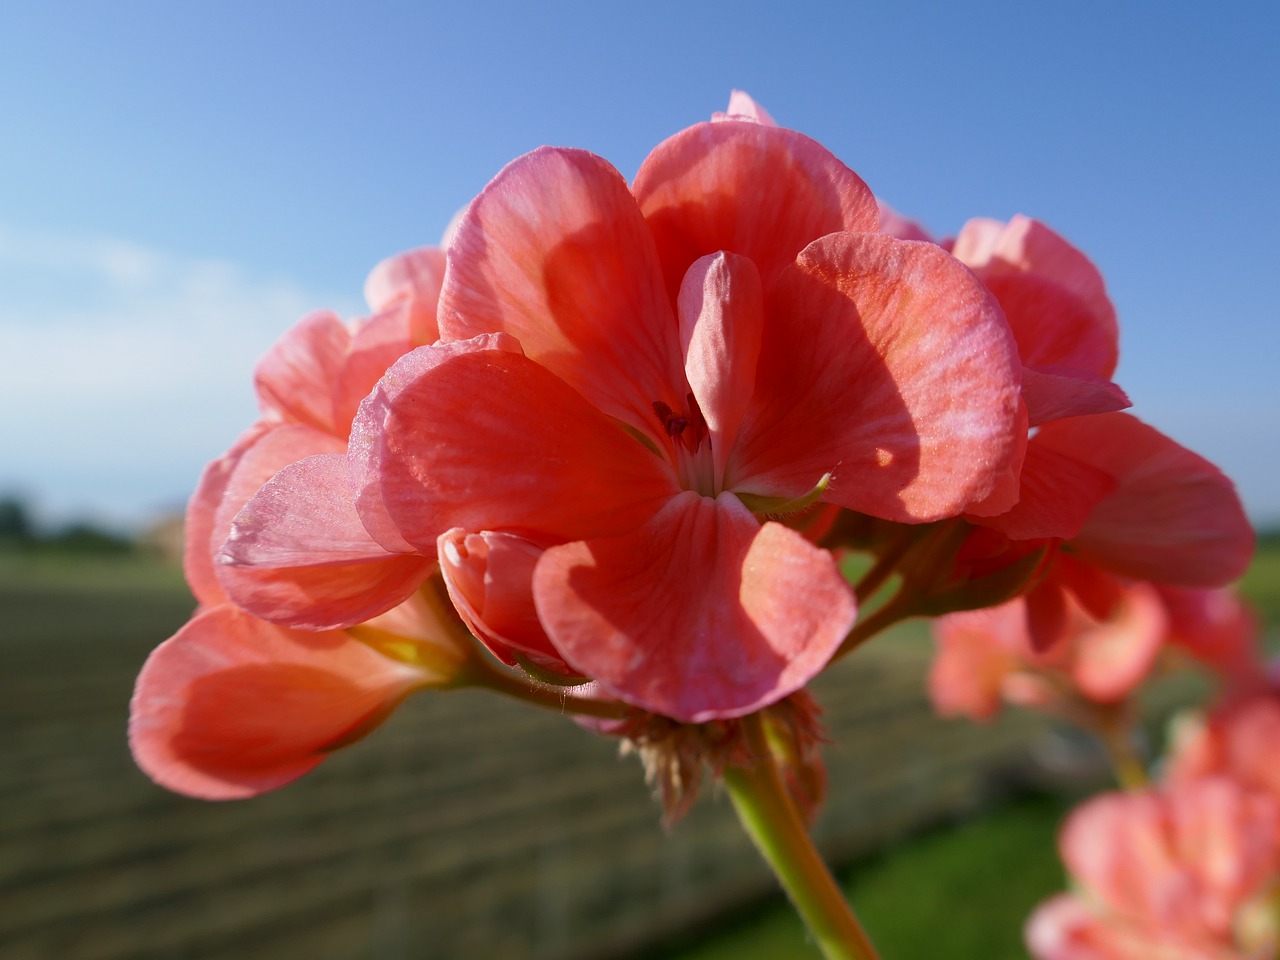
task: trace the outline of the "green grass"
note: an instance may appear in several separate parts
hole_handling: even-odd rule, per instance
[[[1026,956],[1022,943],[1021,927],[1036,904],[1064,887],[1064,875],[1056,855],[1056,830],[1068,806],[1060,799],[1030,798],[1018,801],[995,814],[955,827],[935,830],[862,863],[842,877],[843,888],[882,955],[893,960],[1020,960]],[[820,956],[781,897],[725,930],[695,942],[665,945],[646,957],[676,960],[780,960]]]
[[[1256,607],[1268,629],[1273,631],[1280,627],[1280,540],[1270,537],[1261,540],[1252,563],[1239,585],[1240,592]]]
[[[10,592],[73,591],[89,593],[100,593],[114,591],[158,591],[173,592],[186,590],[181,569],[176,563],[164,561],[147,553],[130,553],[113,556],[69,553],[52,550],[11,551],[0,551],[0,591]]]

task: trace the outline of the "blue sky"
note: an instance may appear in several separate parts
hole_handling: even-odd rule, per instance
[[[357,315],[364,273],[383,256],[438,239],[447,222],[507,161],[543,143],[583,146],[609,159],[629,178],[659,140],[723,107],[732,87],[748,90],[781,122],[821,140],[896,208],[946,235],[972,216],[1035,215],[1068,236],[1101,266],[1122,319],[1121,382],[1135,402],[1134,412],[1220,464],[1237,482],[1254,519],[1280,522],[1280,185],[1280,60],[1273,51],[1280,20],[1272,4],[1089,3],[1027,4],[796,3],[684,3],[631,4],[6,3],[0,19],[0,490],[27,493],[52,517],[83,513],[133,523],[183,502],[200,471],[254,416],[250,371],[259,353],[302,313],[325,306]]]

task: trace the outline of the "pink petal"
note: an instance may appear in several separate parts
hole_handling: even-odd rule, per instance
[[[1115,480],[1104,471],[1049,448],[1033,437],[1028,444],[1022,467],[1019,499],[1013,508],[998,516],[982,518],[972,516],[971,522],[997,530],[1014,540],[1069,539],[1077,535],[1094,508],[1115,486]]]
[[[975,720],[987,720],[999,710],[1002,690],[1006,679],[1021,666],[1013,651],[1022,645],[1021,637],[1025,629],[1021,605],[1016,602],[982,610],[947,615],[933,620],[936,651],[928,674],[928,691],[936,711],[945,716],[963,715]]]
[[[1120,605],[1111,619],[1084,628],[1076,636],[1072,672],[1077,686],[1084,695],[1098,703],[1117,703],[1127,698],[1150,673],[1163,647],[1169,624],[1158,594],[1152,585],[1139,583],[1125,589]]]
[[[996,221],[978,219],[969,221],[962,229],[952,248],[953,254],[985,279],[1011,273],[1028,273],[1051,282],[1079,300],[1093,316],[1093,322],[1113,343],[1118,336],[1115,312],[1100,272],[1084,254],[1043,223],[1017,214],[1005,226]],[[1109,377],[1112,370],[1101,371]]]
[[[460,340],[499,330],[516,336],[527,355],[562,378],[606,414],[661,439],[651,403],[662,400],[674,409],[686,399],[672,307],[663,287],[654,242],[624,180],[610,164],[584,151],[544,147],[509,164],[469,206],[449,249],[449,265],[440,304],[440,327],[443,340]]]
[[[1021,476],[1029,440],[1029,417],[1025,399],[1018,406],[1012,430],[1014,442],[1013,449],[1003,468],[996,472],[991,489],[985,496],[972,502],[966,507],[965,516],[973,518],[981,518],[998,516],[1011,510],[1018,502],[1021,496],[1022,481]]]
[[[282,786],[314,768],[333,750],[372,731],[407,693],[431,681],[424,672],[386,658],[340,632],[313,633],[287,630],[266,623],[227,605],[204,611],[153,652],[140,672],[131,706],[129,740],[136,762],[154,781],[170,789],[207,800],[249,797]]]
[[[674,301],[687,268],[700,257],[724,250],[753,259],[767,290],[775,276],[813,240],[836,231],[876,231],[878,223],[875,199],[862,180],[819,144],[796,132],[777,127],[738,122],[698,124],[664,141],[644,161],[634,183],[633,190],[657,243],[667,287]]]
[[[1085,900],[1075,895],[1063,894],[1049,899],[1036,908],[1025,927],[1025,938],[1028,950],[1035,960],[1229,960],[1223,957],[1187,953],[1181,945],[1163,945],[1150,938],[1142,929],[1126,924],[1123,920],[1108,922],[1091,912]]]
[[[350,344],[350,334],[340,318],[329,312],[318,312],[309,315],[287,331],[265,354],[255,369],[255,385],[263,412],[287,421],[305,424],[330,434],[343,434],[345,425],[337,423],[334,409],[333,388],[337,381]]]
[[[220,554],[233,520],[249,500],[277,473],[290,464],[314,455],[341,452],[343,443],[332,435],[306,425],[287,424],[274,427],[260,436],[257,441],[244,450],[231,473],[214,518],[212,533],[212,557]]]
[[[1039,275],[1023,273],[995,273],[982,278],[1002,307],[1014,336],[1023,364],[1035,367],[1066,367],[1107,380],[1114,372],[1118,358],[1118,343],[1114,323],[1108,325],[1074,294],[1051,280]]]
[[[524,539],[510,534],[487,532],[470,534],[460,528],[443,533],[439,540],[439,563],[447,588],[456,608],[469,629],[503,662],[515,665],[518,653],[530,658],[536,663],[561,674],[573,673],[552,644],[538,619],[532,592],[533,571],[544,550]]]
[[[1022,371],[1023,396],[1028,408],[1030,423],[1033,427],[1054,420],[1078,416],[1117,412],[1130,406],[1131,402],[1122,389],[1110,381],[1076,370],[1054,367],[1024,367]]]
[[[392,256],[382,261],[373,268],[365,282],[364,291],[366,302],[374,313],[384,312],[396,304],[411,300],[416,301],[421,306],[414,317],[421,323],[414,331],[424,344],[432,342],[439,336],[435,328],[434,307],[439,297],[445,271],[446,261],[444,250],[434,247],[422,247]]]
[[[1156,793],[1104,793],[1076,809],[1067,820],[1059,841],[1063,859],[1072,875],[1114,911],[1146,925],[1165,916],[1172,904],[1183,903],[1195,893],[1170,847],[1163,804]]]
[[[225,454],[207,465],[188,504],[185,517],[183,558],[184,574],[198,603],[206,607],[226,602],[226,595],[216,575],[214,559],[226,537],[227,529],[217,525],[215,519],[233,473],[244,453],[267,432],[274,428],[274,424],[258,421],[242,434]]]
[[[754,389],[763,325],[763,303],[759,275],[749,259],[722,253],[696,260],[683,281],[678,302],[680,335],[685,357],[685,373],[708,428],[716,477],[721,477]]]
[[[1002,236],[1005,230],[1005,224],[1001,221],[990,218],[973,218],[966,222],[960,232],[951,243],[950,253],[973,270],[981,270],[987,267],[995,255]]]
[[[1056,421],[1042,426],[1036,442],[1113,474],[1118,485],[1095,509],[1071,547],[1083,558],[1122,575],[1177,586],[1207,587],[1224,585],[1242,575],[1253,553],[1254,535],[1231,481],[1210,463],[1129,415],[1117,413]]]
[[[390,368],[362,403],[353,422],[349,440],[348,467],[353,487],[357,494],[357,510],[364,526],[371,536],[391,553],[409,552],[415,549],[402,535],[386,510],[379,471],[384,429],[392,406],[406,388],[415,382],[421,367],[455,355],[489,349],[522,352],[519,343],[507,334],[495,334],[463,343],[431,345],[431,350],[421,356],[408,354]],[[432,357],[432,361],[423,360],[424,355]]]
[[[1237,912],[1245,903],[1266,892],[1264,887],[1276,871],[1275,856],[1279,808],[1274,797],[1249,793],[1238,784],[1225,778],[1211,778],[1195,784],[1184,784],[1166,793],[1174,852],[1198,881],[1195,907],[1202,925],[1222,940],[1232,943]]]
[[[571,543],[547,550],[534,573],[534,595],[539,615],[555,646],[573,666],[622,699],[650,711],[692,723],[744,715],[772,703],[803,686],[823,668],[855,620],[854,599],[830,555],[779,523],[760,524],[732,494],[721,494],[715,501],[684,491],[646,525],[625,536]]]
[[[744,91],[733,89],[731,93],[727,109],[724,113],[713,114],[712,121],[733,120],[742,120],[755,122],[768,126],[777,126],[776,122],[769,113]]]
[[[904,240],[912,240],[934,242],[933,238],[920,224],[915,221],[903,216],[883,201],[878,199],[879,232],[885,235]]]
[[[1168,611],[1172,629],[1171,642],[1178,644],[1200,661],[1218,672],[1233,685],[1250,687],[1264,683],[1264,664],[1258,648],[1261,626],[1255,612],[1230,589],[1215,589],[1203,590],[1165,587],[1160,589],[1161,597]]]
[[[371,538],[359,520],[344,453],[313,456],[285,467],[257,492],[236,517],[220,559],[219,576],[233,602],[254,615],[284,626],[315,630],[354,626],[397,606],[412,595],[434,568],[432,557],[390,553]]]
[[[431,341],[418,341],[412,328],[415,309],[412,303],[401,301],[384,311],[362,320],[354,330],[349,351],[333,385],[335,418],[340,435],[346,436],[360,404],[390,367],[404,354]],[[434,318],[434,302],[431,311]]]
[[[1168,780],[1180,784],[1217,774],[1226,775],[1248,789],[1262,791],[1280,799],[1280,699],[1273,692],[1254,695],[1232,702],[1214,712],[1206,726],[1181,739],[1171,758]]]
[[[619,534],[646,522],[676,490],[673,470],[638,440],[596,410],[563,381],[532,360],[502,348],[510,339],[477,338],[473,341],[421,348],[399,362],[361,409],[353,430],[351,449],[364,490],[360,506],[365,525],[380,543],[379,506],[396,531],[422,553],[434,556],[438,536],[451,528],[515,532],[543,543]]]
[[[1012,339],[996,304],[968,270],[935,245],[866,234],[836,234],[813,243],[780,279],[766,302],[766,322],[755,393],[725,480],[732,488],[767,496],[801,496],[829,471],[833,475],[825,500],[885,519],[916,523],[956,515],[991,492],[1022,445],[1015,429],[1020,413],[1018,366]]]
[[[1068,605],[1061,584],[1051,577],[1038,584],[1019,600],[1025,607],[1027,655],[1050,659],[1060,656],[1063,651],[1062,645],[1069,637]]]

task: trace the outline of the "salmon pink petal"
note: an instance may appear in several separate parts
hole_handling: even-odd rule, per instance
[[[425,307],[416,319],[429,323],[429,329],[420,328],[414,331],[422,338],[422,345],[438,339],[438,333],[435,329],[434,306],[438,300],[446,267],[446,258],[443,250],[435,247],[423,247],[397,254],[382,261],[373,268],[365,282],[364,296],[371,310],[375,313],[386,311],[395,304],[408,300],[415,300]]]
[[[419,349],[400,361],[362,407],[353,430],[351,447],[360,478],[375,490],[362,493],[361,517],[379,542],[385,542],[376,527],[379,504],[396,530],[418,551],[434,557],[439,535],[454,527],[517,533],[545,543],[619,534],[645,523],[676,490],[674,471],[642,443],[598,411],[568,384],[524,355],[494,348],[491,337]]]
[[[474,534],[454,528],[441,536],[439,542],[439,563],[450,596],[468,628],[500,659],[509,664],[516,664],[518,653],[528,657],[536,664],[561,674],[573,673],[551,643],[538,619],[532,592],[533,571],[544,550],[523,538],[508,534],[489,532]]]
[[[214,519],[212,556],[217,557],[229,533],[232,521],[250,499],[277,473],[290,464],[314,455],[342,452],[343,443],[332,435],[303,424],[287,424],[273,427],[244,451],[231,474]]]
[[[1024,540],[1054,538],[1066,540],[1076,536],[1097,504],[1115,487],[1115,481],[1108,473],[1065,454],[1050,449],[1033,437],[1028,444],[1022,466],[1020,496],[1014,508],[996,517],[970,517],[971,522],[999,531],[1014,540]]]
[[[1122,575],[1175,586],[1206,587],[1223,585],[1242,575],[1253,553],[1254,535],[1231,481],[1211,463],[1127,414],[1117,413],[1056,421],[1042,426],[1036,442],[1113,474],[1118,486],[1095,508],[1071,548],[1084,559]]]
[[[1073,552],[1058,550],[1054,554],[1044,582],[1055,581],[1077,602],[1087,615],[1096,620],[1105,620],[1111,618],[1122,598],[1125,580],[1102,568],[1079,558]]]
[[[1066,367],[1107,380],[1114,372],[1118,358],[1118,344],[1114,325],[1108,326],[1080,299],[1053,281],[1039,275],[1019,273],[996,273],[983,279],[1003,309],[1025,365],[1037,367]]]
[[[1164,608],[1154,587],[1140,582],[1125,590],[1120,604],[1112,618],[1083,629],[1075,638],[1075,660],[1072,669],[1076,684],[1084,695],[1099,703],[1115,703],[1127,698],[1149,673],[1162,649],[1169,625]]]
[[[1044,223],[1017,214],[1007,225],[984,219],[971,220],[962,228],[952,248],[953,254],[987,281],[994,276],[1016,273],[1032,274],[1051,282],[1079,300],[1092,315],[1094,324],[1113,342],[1119,338],[1116,315],[1101,274],[1089,258]],[[1098,371],[1109,377],[1113,370]]]
[[[1069,894],[1062,894],[1049,899],[1036,908],[1025,926],[1025,940],[1030,954],[1037,960],[1228,960],[1224,957],[1186,953],[1181,946],[1169,946],[1155,942],[1138,929],[1124,923],[1106,922],[1091,911],[1082,898]]]
[[[1261,892],[1264,884],[1274,871],[1279,808],[1274,797],[1248,792],[1235,782],[1224,778],[1211,778],[1196,784],[1184,785],[1167,793],[1173,848],[1178,859],[1188,867],[1198,882],[1197,912],[1204,927],[1227,940],[1234,938],[1233,926],[1238,907]]]
[[[282,786],[316,767],[332,750],[367,734],[411,691],[432,681],[425,672],[384,657],[340,632],[313,633],[282,629],[225,605],[201,613],[152,653],[140,673],[131,706],[129,737],[136,762],[153,780],[169,789],[204,799],[231,799],[251,796]]]
[[[235,518],[220,559],[219,576],[233,603],[256,616],[284,626],[315,630],[353,626],[392,609],[411,596],[435,567],[431,558],[413,554],[391,554],[371,538],[359,520],[344,454],[329,454],[310,457],[285,467],[258,491]]]
[[[921,522],[956,515],[991,492],[1022,445],[1014,428],[1020,416],[1019,369],[1012,338],[995,302],[967,269],[935,245],[846,232],[815,241],[781,277],[766,301],[766,321],[755,392],[726,476],[726,487],[764,496],[800,497],[828,472],[832,477],[824,499],[873,516],[903,522]]]
[[[1170,640],[1186,649],[1190,654],[1219,673],[1233,685],[1250,687],[1263,683],[1264,664],[1258,650],[1258,640],[1261,635],[1261,627],[1255,612],[1231,589],[1197,589],[1164,587],[1159,590],[1169,616],[1172,633]]]
[[[991,489],[985,496],[966,506],[965,515],[971,517],[989,517],[998,516],[1012,509],[1020,500],[1022,481],[1021,474],[1028,445],[1029,417],[1025,399],[1019,403],[1012,430],[1014,440],[1013,449],[1003,468],[996,472]]]
[[[230,529],[231,521],[252,495],[277,472],[288,464],[313,454],[331,452],[341,448],[341,443],[332,436],[311,426],[260,421],[242,435],[228,454],[208,467],[188,511],[184,566],[196,597],[203,605],[224,602],[227,596],[220,581],[216,560]]]
[[[439,313],[442,339],[458,340],[500,330],[518,338],[526,354],[562,378],[604,412],[660,439],[651,403],[660,400],[674,409],[686,399],[671,304],[664,291],[654,241],[622,176],[604,160],[581,150],[542,148],[509,164],[470,205],[452,242]]]
[[[1062,653],[1061,644],[1067,639],[1069,622],[1067,600],[1059,583],[1050,578],[1039,583],[1020,600],[1025,604],[1027,655],[1051,658]]]
[[[366,529],[372,537],[390,552],[398,553],[416,549],[406,541],[389,515],[383,498],[379,469],[384,428],[391,408],[405,388],[413,383],[425,361],[411,352],[391,367],[362,403],[352,424],[348,447],[348,467],[353,487],[357,494],[357,510]],[[506,350],[520,354],[520,344],[507,334],[494,334],[461,343],[432,345],[429,354],[437,363],[457,354],[486,350]]]
[[[735,89],[731,93],[727,109],[724,113],[715,113],[712,117],[713,122],[728,120],[736,120],[754,122],[769,126],[777,126],[776,120],[748,94],[743,91]]]
[[[973,270],[983,270],[990,264],[995,254],[1006,225],[1001,221],[991,218],[979,217],[968,220],[951,243],[950,253]]]
[[[681,341],[685,356],[685,373],[708,429],[716,477],[721,477],[754,388],[763,326],[763,302],[759,274],[750,260],[731,254],[720,253],[697,260],[686,275],[679,294],[678,307]]]
[[[347,435],[359,405],[395,361],[413,349],[433,341],[420,341],[415,338],[412,326],[415,307],[411,301],[400,301],[382,312],[364,319],[354,328],[348,353],[333,385],[335,418],[340,435]]]
[[[1157,794],[1149,793],[1108,793],[1095,798],[1075,810],[1066,821],[1059,841],[1062,857],[1072,875],[1116,912],[1140,920],[1167,914],[1173,904],[1187,905],[1188,896],[1195,894],[1169,846],[1164,807]]]
[[[1233,701],[1215,711],[1208,724],[1180,742],[1170,765],[1169,778],[1171,782],[1182,783],[1217,774],[1225,775],[1251,790],[1260,790],[1280,798],[1280,698],[1273,693],[1262,693]]]
[[[983,610],[946,615],[935,620],[933,626],[937,648],[929,670],[928,690],[935,709],[944,716],[963,715],[975,720],[987,720],[999,710],[1005,679],[1019,668],[1019,662],[1013,651],[1020,646],[1024,622],[1020,603],[1015,602]]]
[[[184,525],[183,566],[186,579],[198,603],[203,606],[217,605],[226,602],[225,592],[217,578],[214,559],[226,537],[227,528],[217,526],[215,518],[226,494],[231,477],[244,453],[276,425],[259,420],[242,434],[225,454],[207,465],[187,506]]]
[[[882,200],[877,200],[879,221],[879,232],[898,239],[934,242],[933,237],[918,223],[900,214]]]
[[[555,645],[569,663],[621,699],[650,711],[691,723],[738,716],[757,710],[800,688],[823,668],[853,623],[856,611],[852,594],[829,553],[814,547],[796,532],[772,521],[762,526],[734,495],[722,494],[714,501],[688,491],[677,496],[651,521],[628,535],[566,544],[548,549],[534,571],[534,595],[539,615]]]
[[[336,423],[332,387],[337,382],[350,345],[350,334],[340,318],[330,312],[318,312],[309,315],[287,331],[265,354],[255,369],[255,385],[263,412],[286,421],[305,424],[327,433],[339,434],[344,426]]]
[[[1060,368],[1024,366],[1022,372],[1023,396],[1028,408],[1030,425],[1034,427],[1052,420],[1078,416],[1117,412],[1130,406],[1131,402],[1123,390],[1111,381],[1075,370]]]
[[[657,242],[667,287],[674,301],[687,268],[700,257],[724,250],[754,260],[767,291],[779,271],[793,260],[810,241],[836,231],[876,231],[878,223],[875,199],[863,181],[818,143],[794,131],[758,123],[699,123],[663,142],[645,159],[634,182],[634,193]]]

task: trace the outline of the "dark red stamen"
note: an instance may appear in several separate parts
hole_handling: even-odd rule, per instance
[[[690,453],[696,452],[708,432],[705,420],[692,393],[687,394],[688,414],[679,416],[664,401],[653,401],[652,406],[669,437],[679,440]]]

